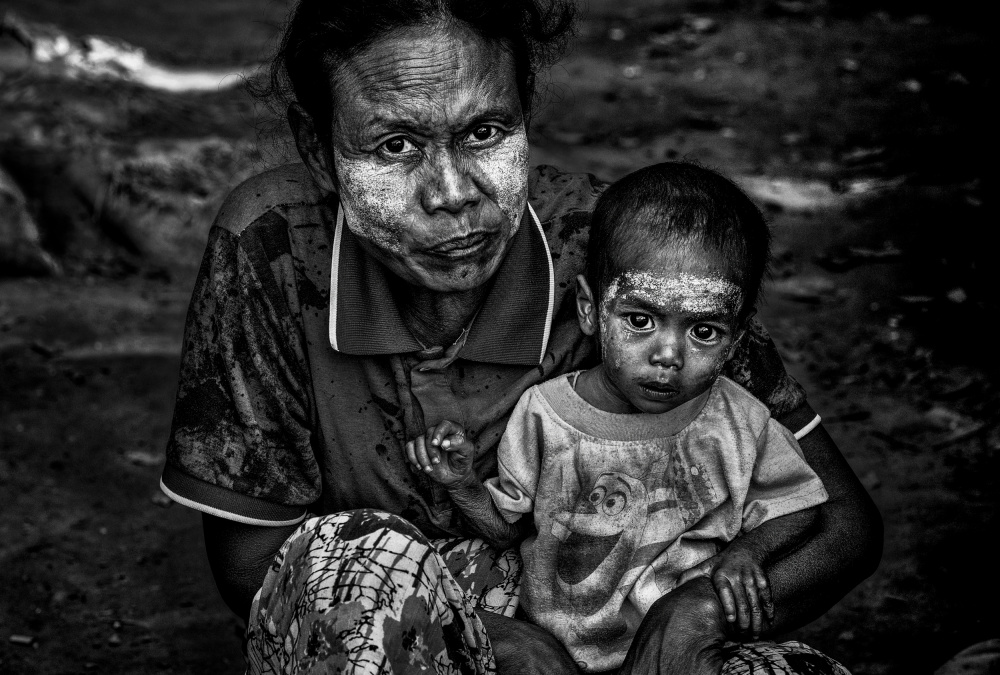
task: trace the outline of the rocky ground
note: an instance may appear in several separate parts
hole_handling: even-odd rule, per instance
[[[989,162],[995,121],[986,111],[996,81],[987,61],[984,19],[971,4],[885,3],[860,9],[852,3],[787,0],[749,2],[590,0],[569,56],[551,72],[532,128],[534,161],[613,178],[644,164],[674,157],[693,158],[735,176],[768,210],[776,234],[776,267],[763,316],[785,358],[886,518],[885,554],[880,570],[825,615],[793,635],[841,659],[857,675],[931,673],[960,648],[997,636],[998,583],[986,564],[997,529],[998,359],[990,341],[997,302],[986,231],[996,223]],[[202,550],[199,516],[162,498],[157,484],[173,401],[184,312],[206,232],[221,198],[236,182],[288,154],[284,133],[262,123],[255,105],[240,88],[179,94],[109,77],[73,76],[64,58],[40,64],[10,35],[0,43],[0,305],[0,673],[216,673],[240,671],[239,623],[218,600]],[[174,71],[239,69],[261,58],[286,5],[264,0],[165,4],[156,10],[109,0],[81,3],[17,0],[4,4],[23,20],[52,22],[71,35],[105,34],[145,48],[148,61]]]

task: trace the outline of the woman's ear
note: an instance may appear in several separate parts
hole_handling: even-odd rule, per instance
[[[595,335],[597,331],[597,305],[592,291],[583,275],[577,275],[577,285],[576,302],[578,318],[581,330],[585,334],[589,336]]]
[[[335,174],[331,156],[327,148],[321,141],[317,133],[313,119],[299,103],[291,103],[286,114],[300,156],[315,182],[322,190],[332,193],[336,192]]]

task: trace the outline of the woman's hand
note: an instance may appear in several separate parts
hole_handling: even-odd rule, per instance
[[[574,661],[555,637],[540,627],[533,624],[485,611],[477,613],[484,624],[494,652],[498,675],[577,675],[578,671]]]
[[[446,420],[426,431],[424,435],[420,436],[406,444],[406,456],[415,471],[423,472],[436,482],[448,488],[456,487],[475,478],[473,473],[474,445],[467,437],[464,428],[459,424]]]
[[[719,675],[724,661],[720,650],[726,640],[726,618],[709,578],[699,577],[673,590],[654,603],[640,625],[619,675]]]

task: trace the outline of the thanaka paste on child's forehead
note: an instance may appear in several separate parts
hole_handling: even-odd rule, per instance
[[[609,286],[602,304],[606,306],[615,298],[624,299],[631,297],[664,310],[704,314],[736,314],[743,302],[743,291],[737,284],[720,276],[705,276],[686,273],[672,274],[657,274],[649,271],[629,270],[617,276]]]

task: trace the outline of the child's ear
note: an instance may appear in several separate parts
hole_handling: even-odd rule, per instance
[[[576,305],[580,327],[583,333],[589,336],[593,336],[597,331],[597,307],[594,296],[586,280],[583,275],[577,275],[577,282]]]

